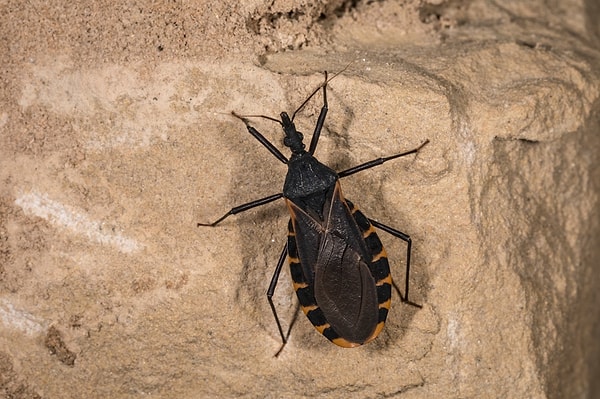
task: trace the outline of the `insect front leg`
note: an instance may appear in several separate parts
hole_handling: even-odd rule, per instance
[[[272,202],[278,199],[283,197],[283,193],[279,193],[273,195],[256,200],[234,207],[229,211],[213,223],[197,223],[197,226],[205,226],[214,227],[217,225],[229,216],[232,215],[249,210],[250,209]]]
[[[403,297],[394,281],[393,284],[399,295],[402,301],[409,304],[417,307],[422,308],[422,306],[413,302],[408,299],[409,285],[410,262],[411,258],[411,253],[412,241],[410,236],[400,231],[383,224],[372,219],[369,220],[373,226],[386,232],[406,242],[407,244],[406,266],[405,283],[405,293]]]
[[[330,78],[328,78],[328,72],[324,70],[324,83],[313,92],[294,112],[292,116],[291,120],[294,121],[296,115],[321,88],[323,89],[323,105],[320,112],[310,143],[308,152],[312,155],[314,155],[324,123],[328,110],[327,92],[327,88],[328,82],[336,77],[343,72],[349,67],[351,63],[350,62],[347,66]]]
[[[375,159],[345,170],[338,172],[339,177],[342,178],[380,165],[388,161],[405,156],[416,153],[422,149],[429,141],[427,138],[420,146],[414,149],[397,154],[391,156]]]
[[[324,73],[325,77],[325,81],[323,85],[323,105],[320,112],[311,141],[309,148],[309,152],[311,155],[315,152],[324,122],[328,111],[327,92],[326,90],[328,81],[328,76],[326,70]]]

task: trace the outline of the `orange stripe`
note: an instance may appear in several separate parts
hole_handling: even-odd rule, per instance
[[[386,277],[376,282],[376,286],[381,286],[387,283],[388,284],[392,285],[392,281],[391,274],[388,274]]]
[[[341,347],[350,348],[361,346],[363,344],[348,341],[345,339],[341,338],[337,338],[330,341],[337,345]]]
[[[320,326],[314,326],[317,331],[321,334],[323,334],[324,330],[330,327],[330,325],[331,324],[327,323]]]
[[[389,310],[391,306],[391,298],[387,300],[387,301],[380,304],[379,305],[379,309],[384,308],[385,308]]]
[[[299,258],[288,256],[288,260],[290,264],[300,264],[300,262]]]
[[[296,292],[299,288],[300,289],[308,287],[308,284],[304,282],[300,283],[293,282],[293,287]]]
[[[381,252],[377,254],[373,257],[371,262],[373,263],[377,261],[381,258],[387,258],[387,254],[384,247]]]
[[[318,306],[314,305],[310,305],[305,307],[303,306],[301,306],[302,309],[305,314],[313,310],[318,309]]]
[[[370,229],[363,231],[363,237],[366,238],[372,234],[375,233],[375,230],[373,226],[371,224],[369,228]]]

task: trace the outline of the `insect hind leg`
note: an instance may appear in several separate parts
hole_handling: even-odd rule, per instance
[[[283,350],[286,344],[294,324],[297,319],[300,304],[297,304],[294,312],[294,316],[289,325],[287,333],[284,334],[273,300],[272,300],[279,277],[288,252],[288,248],[286,243],[277,264],[267,292],[267,298],[272,311],[280,334],[282,339],[282,344],[281,346],[274,356],[278,357]]]
[[[267,291],[267,298],[275,319],[279,332],[281,336],[283,345],[285,345],[286,341],[287,341],[279,320],[276,309],[273,302],[272,298],[274,294],[276,286],[277,285],[281,270],[288,252],[286,243],[279,258],[278,262],[271,280],[269,287]]]
[[[373,226],[386,232],[397,238],[401,239],[407,243],[406,267],[405,280],[405,292],[404,297],[395,282],[392,280],[395,289],[398,293],[402,301],[415,307],[422,308],[422,306],[414,302],[410,301],[408,296],[409,290],[409,280],[410,266],[412,243],[410,236],[398,230],[376,221],[372,219],[368,219]]]

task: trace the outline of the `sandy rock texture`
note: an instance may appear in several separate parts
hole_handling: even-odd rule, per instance
[[[600,398],[600,165],[600,8],[594,0],[541,1],[293,1],[57,2],[1,0],[0,5],[1,68],[0,150],[0,397],[13,398],[385,398]],[[293,112],[323,80],[323,71],[337,72],[347,68],[329,84],[329,112],[316,155],[337,171],[431,141],[421,152],[343,179],[343,192],[369,216],[411,235],[414,242],[410,297],[423,309],[402,304],[395,295],[386,327],[376,341],[355,349],[337,348],[318,333],[298,310],[288,270],[284,268],[274,300],[290,342],[276,358],[281,341],[264,294],[286,239],[287,213],[282,200],[230,218],[214,229],[195,225],[214,220],[234,206],[281,191],[287,168],[256,142],[230,113],[277,115],[282,111]],[[404,282],[405,244],[382,232],[395,281]],[[310,136],[323,100],[318,93],[296,117],[297,127]],[[254,119],[255,126],[282,149],[281,128],[266,119]]]

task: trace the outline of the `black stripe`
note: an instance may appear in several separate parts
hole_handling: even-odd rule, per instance
[[[358,210],[353,203],[349,200],[345,198],[344,199],[344,200],[346,203],[352,214]]]
[[[298,254],[296,242],[294,232],[293,225],[291,219],[290,220],[288,226],[288,232],[293,235],[288,235],[288,253],[291,257],[298,258]]]
[[[383,250],[383,246],[376,233],[372,233],[364,239],[372,255],[374,256],[378,254]]]
[[[323,333],[324,336],[331,341],[335,340],[336,339],[341,337],[339,335],[333,328],[329,327],[324,330]]]
[[[380,286],[377,286],[377,292],[378,302],[379,304],[383,303],[387,301],[391,298],[392,289],[391,284],[386,283]]]
[[[379,322],[385,322],[388,314],[388,309],[384,308],[380,308],[379,311]]]
[[[356,211],[353,215],[354,218],[357,224],[362,231],[363,233],[369,230],[371,226],[371,224],[367,218],[361,211],[357,210]]]
[[[315,306],[316,306],[316,303],[314,297],[314,292],[312,286],[308,286],[303,288],[299,288],[296,292],[300,305],[304,307]]]
[[[303,273],[302,268],[300,263],[290,263],[290,271],[293,282],[297,284],[301,284],[306,283],[306,281]]]
[[[311,323],[315,326],[321,326],[327,323],[327,320],[324,315],[321,309],[317,307],[317,308],[312,310],[307,313],[307,317]]]
[[[390,275],[389,264],[386,257],[382,257],[375,262],[372,262],[369,267],[371,273],[375,281],[377,282],[385,278]]]

